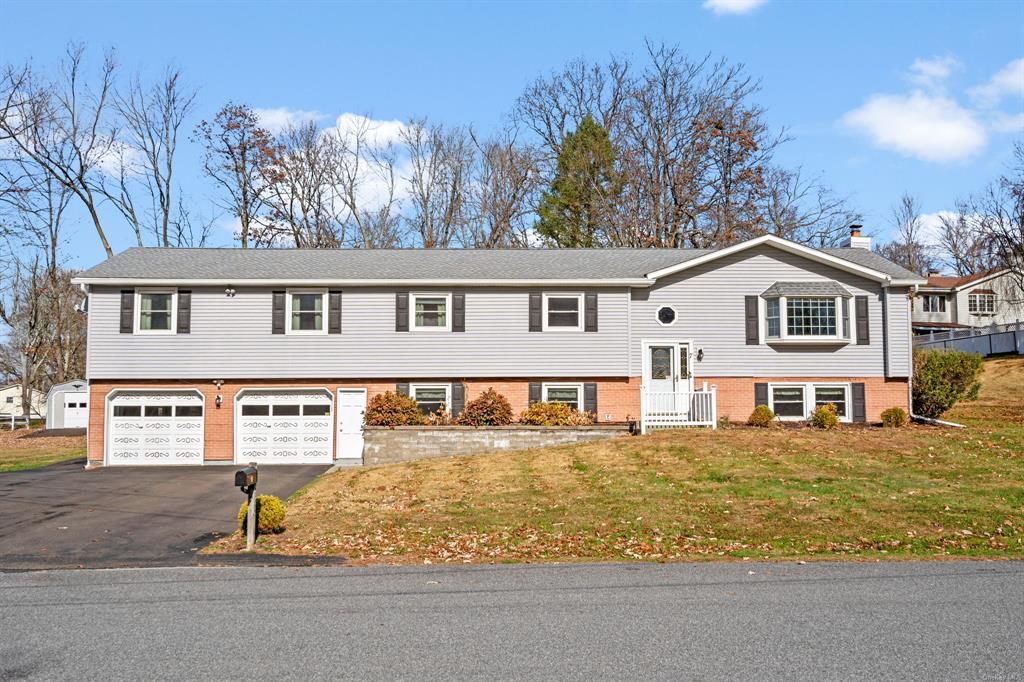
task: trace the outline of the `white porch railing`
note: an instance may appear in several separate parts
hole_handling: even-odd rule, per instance
[[[645,388],[641,387],[641,433],[645,433],[650,429],[698,426],[717,428],[716,387],[707,388],[706,384],[702,390],[692,391],[649,391]]]

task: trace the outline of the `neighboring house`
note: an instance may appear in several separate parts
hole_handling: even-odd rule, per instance
[[[0,418],[6,417],[8,418],[12,415],[20,417],[24,415],[22,400],[22,384],[10,384],[0,387]],[[31,398],[31,417],[46,417],[46,394],[33,390]]]
[[[1024,295],[1017,277],[1009,270],[997,270],[979,274],[961,277],[942,276],[935,272],[929,273],[926,283],[919,288],[914,298],[912,322],[914,332],[920,334],[957,329],[985,327],[995,324],[1006,324],[1024,321]]]
[[[817,404],[836,403],[843,421],[877,421],[888,406],[908,407],[911,360],[910,293],[925,280],[870,251],[870,240],[853,233],[853,247],[814,249],[769,235],[717,250],[656,249],[384,250],[129,249],[77,277],[88,293],[89,460],[95,464],[200,463],[206,461],[325,462],[362,456],[362,415],[368,397],[391,389],[412,395],[426,411],[445,403],[453,413],[490,386],[506,396],[517,413],[536,400],[561,401],[594,413],[601,422],[635,420],[654,403],[687,419],[695,390],[705,400],[713,387],[718,417],[745,421],[757,403],[766,403],[784,419],[803,419]]]

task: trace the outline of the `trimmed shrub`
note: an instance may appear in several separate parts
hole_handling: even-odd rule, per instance
[[[547,426],[581,426],[593,424],[595,419],[588,413],[577,411],[567,404],[558,402],[535,402],[519,415],[519,422],[526,425]]]
[[[393,392],[389,391],[372,396],[368,403],[365,414],[365,424],[369,426],[416,426],[425,424],[426,420],[420,411],[419,407],[413,398]]]
[[[458,424],[469,426],[504,426],[512,423],[513,419],[512,409],[507,399],[492,388],[488,388],[481,395],[465,404],[462,412],[456,420]]]
[[[980,385],[979,376],[983,366],[983,358],[977,354],[951,350],[924,350],[914,352],[913,361],[913,408],[914,412],[925,417],[937,418],[953,407],[959,400],[976,398]]]
[[[285,507],[279,498],[272,495],[257,495],[256,500],[257,532],[261,534],[279,533],[284,530]],[[247,527],[248,501],[242,503],[238,516],[240,530],[245,534]]]
[[[905,410],[899,407],[892,407],[885,410],[881,413],[881,417],[883,426],[891,428],[897,428],[905,426],[909,423],[909,418]]]
[[[758,405],[751,414],[747,421],[748,425],[763,428],[768,428],[773,426],[775,422],[775,415],[771,409],[766,405]]]
[[[816,428],[830,430],[836,428],[839,424],[836,405],[830,403],[826,403],[815,408],[808,422]]]

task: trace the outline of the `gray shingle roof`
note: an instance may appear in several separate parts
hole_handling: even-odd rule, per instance
[[[179,280],[447,280],[563,280],[628,279],[642,278],[645,274],[699,257],[712,249],[501,249],[483,250],[455,249],[302,249],[254,249],[222,248],[184,249],[133,247],[81,273],[81,278]],[[822,249],[827,253],[898,278],[912,278],[916,275],[863,248]]]
[[[852,297],[851,293],[835,281],[826,281],[810,282],[804,281],[802,282],[776,282],[762,293],[761,297],[794,296],[831,296]]]

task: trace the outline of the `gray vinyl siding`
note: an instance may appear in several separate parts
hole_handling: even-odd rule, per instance
[[[226,298],[223,288],[192,287],[190,335],[144,335],[119,333],[119,287],[93,287],[90,297],[87,373],[90,379],[341,378],[418,378],[628,376],[628,290],[623,287],[586,290],[598,292],[599,332],[551,331],[531,334],[528,330],[528,290],[521,288],[464,288],[466,332],[395,332],[395,288],[347,288],[342,295],[342,334],[308,336],[271,334],[271,288],[238,288],[235,297]]]
[[[912,302],[908,297],[909,288],[895,288],[886,289],[887,303],[887,325],[886,350],[888,358],[886,377],[908,377],[911,372],[912,341],[910,329],[912,310],[911,306]]]
[[[703,360],[693,362],[694,376],[739,376],[772,377],[807,376],[885,376],[885,356],[881,298],[884,292],[879,283],[767,246],[763,246],[734,254],[663,279],[649,290],[633,289],[631,304],[631,366],[633,375],[640,375],[642,366],[642,343],[646,340],[692,340],[696,348],[704,348]],[[853,295],[867,295],[870,326],[870,343],[865,345],[772,346],[765,344],[745,345],[744,296],[759,295],[775,281],[807,281],[819,279],[837,281]],[[669,304],[676,309],[677,320],[673,326],[661,326],[656,319],[657,309]]]

